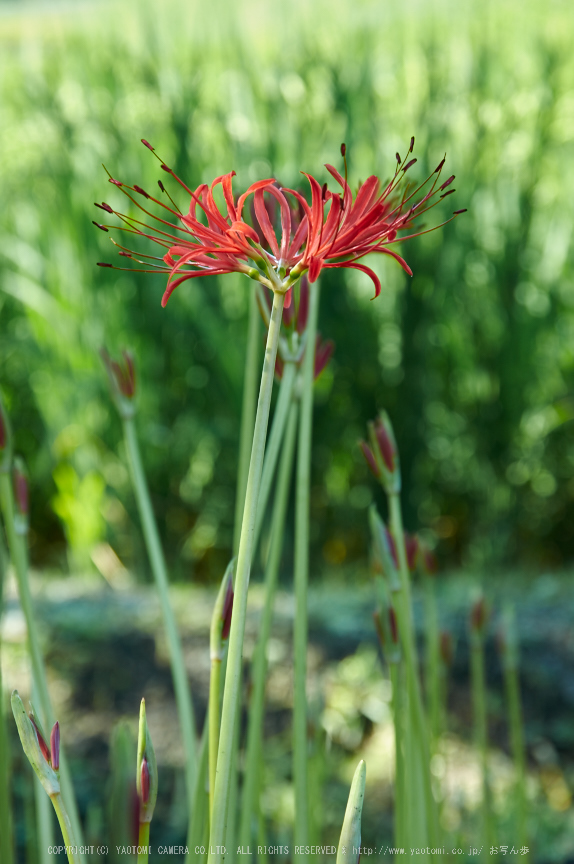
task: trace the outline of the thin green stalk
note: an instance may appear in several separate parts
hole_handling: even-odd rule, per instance
[[[52,860],[52,855],[50,849],[54,842],[54,835],[52,821],[52,815],[50,801],[38,778],[34,776],[34,788],[36,807],[36,826],[38,841],[37,846],[38,864],[49,864]]]
[[[220,706],[221,658],[211,657],[211,669],[209,691],[208,716],[209,732],[209,804],[210,824],[213,819],[213,805],[217,760],[217,753],[219,740]]]
[[[187,841],[188,852],[187,861],[199,864],[203,859],[194,850],[198,847],[204,846],[208,839],[209,812],[207,787],[208,777],[208,723],[205,722],[199,750],[197,771],[191,809],[191,819],[189,825]]]
[[[400,677],[401,668],[399,662],[390,662],[389,667],[392,690],[392,705],[395,741],[395,785],[394,808],[394,832],[395,846],[405,845],[404,812],[405,798],[404,800],[405,775],[403,732],[404,715],[403,710],[403,692]]]
[[[258,783],[260,760],[262,749],[262,733],[267,665],[266,651],[271,630],[273,611],[284,533],[285,521],[293,462],[297,423],[298,406],[296,402],[292,402],[290,407],[282,452],[274,504],[271,527],[271,542],[265,575],[265,601],[260,623],[259,636],[255,651],[252,669],[253,689],[250,701],[240,834],[239,841],[242,846],[248,846],[253,836],[252,825],[259,785]]]
[[[46,727],[52,727],[55,719],[48,688],[45,668],[37,634],[37,629],[34,618],[32,600],[28,578],[27,548],[25,538],[16,533],[13,492],[10,474],[0,472],[0,498],[8,544],[17,580],[21,608],[25,618],[28,637],[28,648],[30,656],[34,684],[37,689],[42,717]],[[80,846],[83,846],[82,831],[73,790],[73,786],[64,751],[62,746],[60,752],[60,773],[66,806],[75,836]],[[84,856],[80,853],[76,858],[80,864],[84,864]]]
[[[482,801],[482,820],[481,843],[483,847],[482,860],[486,863],[489,859],[489,848],[494,842],[494,838],[488,764],[488,742],[485,669],[484,658],[484,640],[481,632],[473,631],[471,635],[471,680],[475,730],[475,738],[481,764],[483,792]]]
[[[431,736],[431,751],[436,754],[441,731],[440,726],[441,719],[440,698],[439,645],[438,615],[432,577],[424,576],[426,643],[426,691],[428,703]]]
[[[307,699],[306,690],[308,623],[307,603],[309,558],[310,485],[314,368],[315,345],[319,305],[319,282],[309,284],[309,310],[306,331],[306,346],[302,372],[302,388],[297,461],[295,504],[295,538],[294,561],[295,612],[294,629],[294,697],[293,740],[293,772],[295,792],[295,812],[294,845],[306,847],[309,841],[307,764]],[[294,857],[302,864],[309,858],[305,853]]]
[[[279,454],[281,450],[283,438],[292,399],[297,370],[296,363],[286,361],[279,389],[278,399],[275,408],[270,433],[267,442],[261,481],[255,530],[254,549],[257,545],[263,520],[266,512],[274,474]]]
[[[150,831],[150,822],[140,822],[138,836],[138,845],[137,864],[148,864],[149,837]]]
[[[234,603],[229,642],[227,671],[225,681],[215,791],[213,823],[211,829],[209,859],[210,864],[220,864],[224,857],[223,847],[225,842],[229,789],[232,765],[234,731],[237,715],[237,705],[240,695],[241,668],[248,590],[259,489],[263,462],[277,348],[280,331],[284,297],[282,293],[274,292],[272,308],[268,331],[255,424],[242,527],[237,560]]]
[[[73,830],[72,823],[64,802],[60,793],[56,793],[50,797],[60,825],[68,859],[69,864],[80,864],[82,859],[78,851],[79,847],[78,841]]]
[[[436,804],[433,798],[430,771],[430,755],[427,726],[423,706],[418,668],[417,652],[413,626],[409,570],[407,561],[399,493],[390,493],[389,497],[390,525],[397,549],[401,587],[398,593],[397,614],[400,634],[404,652],[408,697],[408,722],[410,722],[412,734],[405,739],[405,751],[412,749],[411,753],[405,752],[407,763],[407,772],[414,786],[407,792],[409,813],[422,788],[423,795],[422,810],[416,820],[416,830],[422,845],[437,849],[439,845],[439,830]],[[409,770],[409,759],[412,757],[413,762]]]
[[[256,290],[251,290],[249,294],[248,327],[246,356],[245,360],[244,383],[239,444],[239,457],[235,511],[233,550],[237,554],[241,529],[250,459],[256,408],[258,371],[260,315],[258,307]]]
[[[4,695],[2,677],[2,643],[0,635],[0,860],[6,864],[13,864],[14,859],[13,854],[12,809],[10,791],[10,754],[7,729]],[[3,605],[3,592],[4,582],[7,570],[7,556],[0,528],[0,624],[2,619]]]
[[[190,806],[193,797],[197,767],[196,739],[196,727],[189,683],[180,639],[170,599],[166,566],[143,467],[133,419],[132,417],[122,417],[125,440],[134,491],[142,525],[143,534],[159,598],[168,646],[175,695],[186,760],[185,770],[188,806]]]
[[[515,773],[515,785],[514,794],[516,805],[518,845],[522,847],[527,845],[527,813],[526,790],[526,775],[520,690],[517,665],[505,663],[505,680],[510,728],[510,737]],[[527,855],[523,858],[527,862]]]

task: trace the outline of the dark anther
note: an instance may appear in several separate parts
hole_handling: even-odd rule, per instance
[[[166,165],[163,163],[162,162],[161,167],[162,169],[168,173],[172,173],[170,168]]]
[[[93,224],[101,230],[108,232],[108,228],[103,225],[92,220],[92,224]]]
[[[119,255],[128,258],[132,258],[132,254],[124,251],[119,251]]]
[[[439,173],[442,168],[443,167],[446,160],[446,157],[443,157],[443,158],[435,170],[434,174],[435,173]]]
[[[452,194],[456,191],[455,189],[451,189],[449,190],[440,196],[441,200],[446,197],[447,197]]]
[[[158,185],[161,191],[161,192],[165,192],[165,188],[161,180],[158,180]]]
[[[113,213],[114,212],[110,205],[104,202],[100,204],[96,202],[94,202],[95,206],[109,213]]]
[[[147,192],[137,185],[134,185],[133,190],[142,195],[146,198],[150,197]]]
[[[141,141],[150,151],[154,152],[154,148],[153,147],[146,139],[142,138]]]
[[[404,168],[403,171],[405,172],[416,163],[417,159],[415,158],[411,159]]]
[[[413,137],[412,135],[409,150],[409,152],[412,152],[414,148],[415,139],[414,135]]]
[[[113,267],[113,265],[109,263],[105,262],[97,262],[97,266],[111,268]]]
[[[344,158],[346,155],[346,145],[347,144],[343,143],[341,145],[340,151],[341,149],[341,156]]]
[[[400,155],[397,151],[396,156],[397,164],[400,165],[402,160],[401,159]]]
[[[450,177],[441,185],[440,190],[441,191],[443,190],[452,183],[455,178],[455,175],[453,175]]]
[[[115,179],[110,177],[109,180],[111,183],[121,188],[123,184],[119,181],[115,180]]]
[[[457,215],[461,214],[465,212],[467,212],[467,208],[465,208],[460,210],[454,211],[453,215]]]

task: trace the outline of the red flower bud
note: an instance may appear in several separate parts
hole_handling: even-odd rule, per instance
[[[376,461],[371,449],[367,443],[362,438],[359,442],[360,447],[368,466],[375,477],[378,478],[380,477],[380,472]]]
[[[398,636],[398,624],[396,614],[394,607],[390,606],[389,609],[389,618],[391,634],[392,639],[395,645],[398,644],[399,639]]]
[[[393,473],[395,462],[395,449],[393,443],[390,438],[388,432],[380,418],[375,421],[375,432],[381,455],[389,473]]]
[[[52,729],[50,738],[51,760],[52,767],[55,771],[59,770],[60,740],[60,733],[59,722],[56,722]]]
[[[328,340],[322,341],[321,334],[317,334],[316,340],[314,364],[314,379],[316,380],[324,369],[325,369],[334,351],[335,346],[333,340]]]
[[[222,614],[222,620],[223,622],[221,636],[222,640],[226,640],[229,635],[231,623],[234,595],[232,579],[230,574],[225,596]]]
[[[29,718],[35,730],[38,741],[42,754],[47,762],[50,763],[50,750],[40,730],[33,713],[29,713]]]

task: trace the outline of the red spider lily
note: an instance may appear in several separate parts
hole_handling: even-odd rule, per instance
[[[380,281],[373,270],[357,262],[369,253],[377,252],[390,255],[412,276],[412,271],[404,259],[387,246],[417,236],[435,228],[399,236],[400,231],[411,231],[414,220],[430,209],[443,198],[453,193],[454,189],[446,190],[454,179],[454,174],[438,187],[439,180],[445,161],[445,157],[424,182],[414,189],[407,187],[399,198],[396,193],[407,172],[417,160],[409,158],[414,146],[414,138],[411,138],[409,150],[403,161],[397,152],[397,165],[393,179],[381,190],[380,180],[374,174],[361,185],[354,199],[348,183],[332,165],[325,166],[342,188],[342,194],[329,191],[310,175],[306,174],[311,186],[312,202],[310,207],[300,194],[292,190],[307,216],[309,229],[305,251],[299,266],[308,270],[310,282],[315,282],[323,268],[346,267],[361,270],[371,278],[375,286],[375,298],[381,291]],[[430,181],[430,187],[426,193],[421,193]],[[465,210],[458,210],[448,221]],[[340,151],[345,158],[345,144]],[[325,217],[327,202],[331,205]]]
[[[455,190],[444,191],[452,182],[454,176],[438,186],[444,159],[424,183],[412,191],[408,187],[399,198],[396,190],[415,159],[407,160],[415,144],[413,138],[405,161],[398,157],[394,177],[382,190],[378,178],[371,176],[360,187],[354,199],[348,183],[332,165],[325,166],[342,188],[342,193],[330,192],[309,174],[305,174],[311,186],[311,204],[296,190],[278,187],[272,178],[255,182],[235,201],[232,190],[233,172],[218,177],[209,185],[201,184],[194,192],[160,159],[162,169],[172,176],[191,198],[188,213],[182,213],[158,180],[159,188],[170,199],[168,205],[136,185],[130,186],[110,177],[110,182],[120,189],[156,225],[116,211],[105,202],[95,205],[108,213],[114,213],[122,221],[121,227],[93,223],[104,231],[116,228],[150,239],[166,250],[163,256],[139,255],[117,243],[121,255],[141,263],[145,272],[164,272],[168,274],[168,285],[161,301],[164,307],[175,288],[185,280],[203,275],[220,275],[231,272],[242,272],[273,290],[287,294],[285,306],[290,307],[290,287],[307,271],[311,282],[315,281],[323,268],[343,267],[358,269],[371,277],[377,297],[382,287],[374,271],[357,261],[373,251],[392,255],[411,276],[410,266],[388,245],[427,232],[421,231],[398,237],[400,231],[410,231],[414,220]],[[251,195],[253,227],[244,220],[244,207]],[[142,198],[160,206],[163,212],[157,215],[140,202]],[[225,213],[216,204],[213,192],[221,186]],[[273,227],[273,215],[278,208],[280,219],[280,232]],[[430,180],[430,189],[415,201]],[[142,138],[143,143],[156,155],[152,146]]]

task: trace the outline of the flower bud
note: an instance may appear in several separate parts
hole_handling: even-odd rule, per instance
[[[60,741],[60,733],[59,722],[57,721],[53,726],[50,738],[51,762],[53,768],[55,772],[59,771]]]
[[[103,347],[100,352],[106,368],[112,389],[112,394],[120,415],[124,419],[128,419],[134,416],[135,412],[136,379],[133,355],[128,351],[123,351],[119,361],[114,361]]]
[[[322,371],[326,368],[333,353],[334,352],[335,344],[331,339],[323,340],[321,334],[317,334],[315,347],[314,368],[314,380],[317,380]]]
[[[470,625],[471,633],[478,635],[482,635],[484,631],[488,618],[488,611],[486,602],[483,596],[481,594],[474,602],[471,608],[470,617]]]
[[[16,532],[21,535],[25,535],[28,530],[29,506],[29,496],[28,477],[25,464],[20,457],[16,457],[14,461],[13,472],[13,485],[15,509],[14,518],[14,523]]]
[[[48,795],[52,796],[60,792],[60,787],[58,775],[50,763],[50,754],[43,735],[36,720],[28,716],[18,692],[14,690],[11,697],[11,706],[24,752]]]
[[[355,771],[351,786],[337,852],[336,864],[358,864],[360,857],[361,835],[361,822],[366,780],[366,767],[365,762],[361,760]]]
[[[386,412],[382,411],[376,421],[368,423],[370,445],[381,471],[381,481],[383,486],[388,494],[398,494],[401,489],[401,477],[398,451],[394,434],[390,420]]]
[[[372,451],[367,442],[361,439],[359,442],[359,445],[369,468],[375,477],[379,480],[381,473]]]
[[[221,660],[223,656],[224,644],[228,637],[230,628],[234,593],[233,588],[233,571],[235,563],[234,558],[228,566],[223,577],[213,610],[210,633],[210,655],[212,660]]]
[[[369,508],[369,519],[375,555],[381,567],[384,576],[387,581],[389,589],[391,592],[400,590],[400,580],[398,572],[398,566],[395,545],[392,536],[386,527],[383,521],[378,514],[374,505]]]
[[[151,822],[158,794],[158,779],[156,759],[147,723],[145,707],[145,699],[141,699],[140,708],[139,731],[138,739],[136,781],[140,806],[139,819],[140,823]]]

